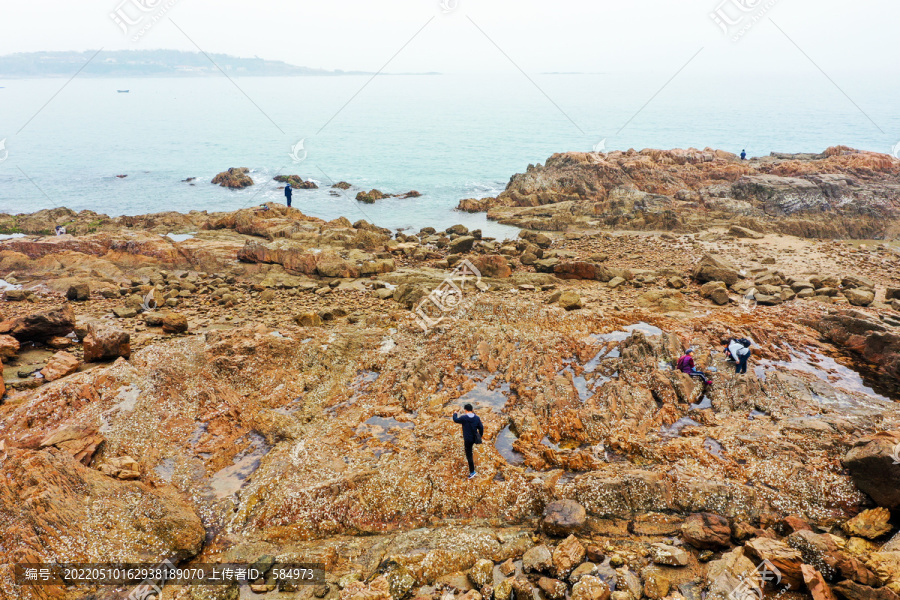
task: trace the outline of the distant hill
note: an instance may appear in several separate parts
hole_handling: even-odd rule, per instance
[[[84,67],[78,77],[165,77],[180,76],[189,77],[222,75],[205,54],[172,50],[126,50],[121,51],[103,51],[86,66],[87,61],[94,55],[95,51],[77,52],[42,52],[22,53],[0,56],[0,78],[51,77],[70,77]],[[360,71],[328,70],[296,66],[280,61],[275,61],[258,58],[243,58],[220,54],[210,54],[211,59],[227,74],[235,76],[304,76],[313,75],[328,76],[372,74]]]

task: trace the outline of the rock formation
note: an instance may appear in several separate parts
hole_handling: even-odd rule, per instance
[[[489,218],[505,223],[541,230],[565,230],[571,227],[613,226],[618,228],[696,231],[713,220],[760,232],[776,232],[822,238],[841,237],[871,238],[898,234],[896,222],[900,212],[900,162],[892,156],[837,146],[819,155],[778,154],[742,162],[732,153],[710,149],[619,151],[604,153],[571,152],[552,155],[544,165],[529,165],[527,171],[512,177],[505,191],[495,198],[461,200],[458,209],[470,212],[487,212]]]

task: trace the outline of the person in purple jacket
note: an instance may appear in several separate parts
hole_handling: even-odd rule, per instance
[[[479,417],[473,412],[473,408],[471,404],[464,405],[464,414],[460,417],[457,412],[453,412],[453,421],[461,425],[463,436],[465,452],[469,470],[469,479],[474,478],[477,474],[474,463],[473,450],[474,444],[481,444],[484,431],[483,425]]]
[[[698,377],[702,379],[706,385],[710,385],[713,383],[705,373],[695,368],[694,357],[693,359],[694,351],[691,347],[678,361],[676,365],[676,368],[692,377]]]

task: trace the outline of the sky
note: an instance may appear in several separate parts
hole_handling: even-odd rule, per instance
[[[649,72],[674,73],[685,65],[696,73],[731,71],[821,71],[831,76],[860,71],[893,78],[900,74],[896,25],[900,22],[900,0],[876,0],[860,3],[832,0],[287,0],[39,0],[27,2],[1,0],[0,53],[59,50],[182,49],[270,59],[316,68],[395,72],[491,73],[516,69],[531,74],[547,72]],[[110,15],[137,23],[123,31]]]

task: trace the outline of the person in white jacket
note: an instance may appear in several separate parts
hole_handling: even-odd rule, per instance
[[[728,351],[735,362],[735,372],[738,374],[745,374],[747,370],[747,364],[751,354],[750,346],[751,344],[750,340],[744,339],[740,340],[731,340],[728,346]]]

